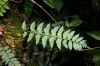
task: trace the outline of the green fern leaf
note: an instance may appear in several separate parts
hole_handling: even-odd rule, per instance
[[[71,32],[70,33],[68,36],[69,41],[71,38],[72,40],[73,35],[74,37],[75,31],[73,31]]]
[[[51,37],[49,40],[50,44],[50,47],[53,48],[54,44],[55,37]]]
[[[75,50],[79,50],[77,48],[77,44],[75,43],[73,43],[73,47]]]
[[[8,65],[10,66],[14,66],[15,65],[11,62],[10,61]]]
[[[15,66],[20,66],[20,62],[18,61],[14,61]]]
[[[41,23],[37,28],[38,33],[42,34],[40,33],[42,33],[43,23]]]
[[[76,41],[78,39],[79,35],[78,33],[77,35],[73,36],[72,41]]]
[[[2,14],[6,12],[6,9],[9,9],[8,4],[8,0],[0,0],[0,16],[5,16]]]
[[[8,55],[11,59],[12,58],[15,56],[13,53],[9,53]]]
[[[6,58],[7,56],[5,52],[2,57],[4,63],[6,61],[4,60],[8,60]]]
[[[26,32],[23,33],[23,38],[27,36],[28,33]]]
[[[6,9],[10,9],[9,8],[7,4],[5,4],[2,6]]]
[[[7,46],[3,48],[5,49],[3,50],[8,50],[9,48],[9,46]]]
[[[78,44],[76,44],[77,48],[77,49],[81,51],[82,50],[82,46]]]
[[[56,34],[59,28],[59,26],[55,27],[55,28],[51,30],[51,34],[52,36],[56,36]]]
[[[78,43],[84,48],[87,48],[86,40],[82,40]]]
[[[16,63],[14,63],[16,61],[16,62],[20,62],[17,59],[16,60],[13,60],[14,57],[15,55],[12,53],[11,50],[9,49],[9,46],[6,46],[4,48],[0,48],[0,49],[2,49],[2,51],[0,51],[0,55],[2,60],[3,59],[3,62],[5,62],[5,65],[8,65],[8,66],[19,66],[20,65],[20,63],[17,64],[17,65],[16,65]],[[12,61],[13,60],[13,61]],[[18,64],[19,64],[19,65]]]
[[[38,32],[36,36],[35,35],[36,39],[36,44],[38,44],[40,40],[42,32],[43,24],[42,22],[37,28],[37,32]]]
[[[17,60],[17,58],[12,58],[11,60],[12,62]]]
[[[10,53],[12,51],[9,49],[5,51],[7,52],[5,53]]]
[[[62,38],[62,33],[64,30],[62,26],[58,31],[57,36],[59,37],[57,38]]]
[[[51,30],[51,36],[49,40],[50,44],[50,47],[53,48],[54,44],[54,40],[58,37],[55,37],[57,32],[59,28],[58,26],[54,28]]]
[[[45,35],[49,35],[50,31],[49,33],[50,29],[50,23],[49,23],[44,30],[45,34]]]
[[[32,33],[30,33],[28,38],[27,41],[27,42],[31,41],[32,37],[33,38],[35,30],[35,22],[33,22],[30,27],[30,31],[31,29]]]
[[[72,42],[70,41],[69,40],[68,45],[69,49],[72,50]]]
[[[27,41],[27,42],[31,41],[32,37],[33,39],[34,33],[30,33],[28,38]]]
[[[1,48],[0,46],[0,53],[3,49],[2,46]]]
[[[58,49],[62,50],[61,49],[61,45],[62,39],[59,39],[59,37],[56,41]]]
[[[44,30],[45,35],[42,39],[43,48],[44,46],[45,48],[48,38],[50,37],[48,35],[50,34],[49,30],[50,32],[50,24],[48,24]]]
[[[4,16],[1,10],[0,11],[0,16]]]
[[[67,39],[69,34],[71,30],[68,30],[63,33],[63,38],[66,39]]]
[[[36,44],[38,44],[40,40],[41,36],[42,35],[38,34],[35,36],[36,40]]]
[[[82,40],[78,43],[81,44],[87,43],[86,42],[86,40]]]
[[[82,44],[83,49],[84,48],[91,48],[89,47],[88,47],[86,43]]]
[[[61,51],[61,44],[62,40],[61,37],[62,39],[62,34],[64,30],[62,26],[58,31],[57,35],[58,37],[57,41],[56,39],[57,46]]]
[[[25,20],[22,25],[22,29],[25,31],[27,28]]]
[[[2,6],[1,8],[1,12],[5,13],[6,11]]]
[[[69,21],[67,19],[65,22],[65,27],[70,27]]]
[[[42,39],[43,48],[44,47],[45,47],[47,43],[47,39],[50,38],[48,36],[44,36]]]
[[[67,49],[68,49],[67,40],[63,40],[63,46]]]
[[[77,43],[81,41],[82,39],[83,41],[83,37],[79,37],[76,41]]]
[[[9,57],[5,62],[5,65],[7,65],[10,61]]]
[[[35,22],[33,22],[30,27],[30,30],[33,32],[35,32]]]

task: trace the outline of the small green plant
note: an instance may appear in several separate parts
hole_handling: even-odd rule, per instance
[[[0,54],[1,58],[3,61],[4,63],[5,61],[5,65],[12,66],[20,66],[20,63],[16,57],[15,59],[15,55],[12,53],[10,48],[8,47],[10,46],[6,46],[3,48],[4,47],[0,47]]]
[[[28,42],[32,40],[31,39],[35,36],[36,40],[36,44],[37,44],[41,41],[39,40],[42,39],[42,44],[44,48],[46,47],[47,43],[48,40],[51,48],[52,50],[52,47],[53,49],[55,42],[57,47],[59,47],[57,48],[61,50],[62,49],[62,45],[63,46],[67,49],[73,50],[72,49],[80,51],[81,50],[83,49],[81,48],[88,48],[87,45],[86,40],[84,40],[82,36],[81,38],[79,34],[75,34],[75,31],[69,30],[71,29],[64,31],[63,25],[62,27],[58,26],[57,26],[52,29],[50,28],[50,24],[46,25],[46,26],[44,29],[43,26],[45,24],[41,23],[37,28],[38,29],[35,29],[36,25],[35,27],[35,22],[32,23],[30,27],[30,31],[29,31],[27,32],[26,22],[23,22],[22,27],[22,28],[25,32],[24,31],[23,37],[25,37],[28,33],[29,32],[28,39],[27,40]]]
[[[2,14],[6,12],[6,9],[9,9],[8,4],[8,0],[0,0],[0,16],[5,16]]]

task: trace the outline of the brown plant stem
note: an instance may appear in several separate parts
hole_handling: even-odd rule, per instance
[[[53,16],[48,12],[39,4],[35,1],[33,0],[30,1],[35,4],[43,10],[56,24],[57,22],[57,20],[53,18]]]

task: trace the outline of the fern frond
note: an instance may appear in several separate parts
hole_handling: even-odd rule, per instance
[[[38,44],[42,38],[42,43],[43,47],[46,47],[47,43],[47,41],[49,41],[50,47],[53,48],[55,43],[56,43],[56,46],[59,47],[57,48],[61,50],[63,45],[66,49],[73,50],[71,49],[77,50],[79,50],[77,51],[84,49],[82,48],[87,48],[87,45],[86,40],[84,40],[82,36],[81,38],[79,34],[75,34],[75,31],[67,30],[65,32],[63,26],[61,27],[58,26],[53,28],[54,29],[50,29],[50,24],[46,25],[45,29],[43,26],[43,23],[40,24],[37,28],[36,30],[35,27],[35,23],[34,21],[31,25],[30,29],[31,31],[29,33],[28,38],[28,42],[31,41],[31,40],[34,36],[36,39],[36,44]],[[24,35],[26,31],[27,32],[26,30],[24,33]]]
[[[0,0],[0,16],[5,16],[2,14],[6,12],[6,9],[9,9],[8,4],[8,0]]]
[[[11,66],[20,66],[20,63],[16,57],[15,59],[15,55],[12,53],[10,48],[8,47],[10,46],[6,46],[3,48],[4,47],[0,47],[0,54],[1,58],[3,61],[3,63],[4,61],[6,65]]]

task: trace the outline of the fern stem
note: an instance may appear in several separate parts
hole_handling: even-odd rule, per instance
[[[81,51],[91,51],[96,49],[100,49],[100,46],[98,47],[90,48],[89,46],[88,49],[84,49]]]

